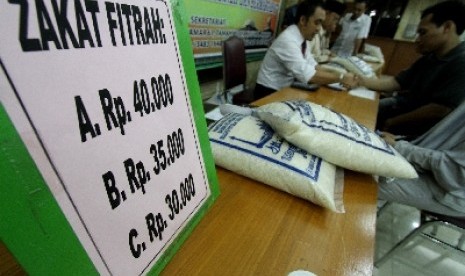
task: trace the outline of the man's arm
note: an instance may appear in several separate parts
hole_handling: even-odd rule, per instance
[[[364,39],[357,38],[356,40],[355,38],[354,45],[354,50],[352,54],[353,55],[357,55],[360,51],[360,49]]]
[[[446,191],[450,191],[457,190],[458,187],[463,190],[465,178],[464,156],[465,150],[465,144],[462,142],[450,150],[434,150],[414,145],[406,141],[399,141],[395,143],[394,148],[412,164],[417,170],[430,171],[439,185],[443,187]]]
[[[331,71],[326,70],[320,67],[321,66],[316,66],[316,73],[312,76],[308,82],[320,84],[325,85],[323,84],[340,83],[347,87],[352,87],[356,86],[357,82],[357,80],[354,74],[350,73],[338,73]]]
[[[370,78],[359,76],[358,79],[358,84],[359,86],[363,86],[369,89],[377,91],[386,92],[392,92],[400,90],[401,88],[400,84],[397,81],[393,76],[384,76],[380,78]]]
[[[392,118],[387,119],[383,126],[383,130],[395,133],[400,133],[406,135],[418,135],[424,133],[431,128],[448,114],[451,112],[451,108],[439,104],[431,103],[420,107],[414,110],[397,116]]]
[[[425,171],[430,171],[434,170],[436,166],[438,161],[445,157],[441,151],[429,149],[415,145],[410,142],[402,140],[396,142],[396,136],[388,132],[384,132],[380,135],[384,140],[392,146],[410,163],[414,166],[416,170]]]
[[[360,31],[360,32],[354,42],[354,49],[352,54],[355,55],[359,54],[362,49],[361,48],[365,39],[369,36],[369,33],[371,25],[371,17],[367,16],[368,15],[363,15],[364,21],[364,25]]]

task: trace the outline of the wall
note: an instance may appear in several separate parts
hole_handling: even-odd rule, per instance
[[[383,74],[390,75],[397,75],[401,71],[407,68],[416,60],[420,57],[420,54],[416,52],[416,49],[414,43],[410,41],[403,41],[382,37],[369,37],[366,42],[367,43],[380,47],[382,51],[384,56],[385,62],[383,70]]]
[[[419,24],[422,10],[430,6],[445,0],[409,0],[408,4],[400,21],[398,29],[395,35],[394,39],[398,40],[413,41],[413,38],[405,38],[404,35],[406,28],[414,28],[415,31],[418,24]],[[465,42],[465,31],[461,35],[461,40]]]
[[[444,1],[442,0],[409,0],[406,8],[403,14],[396,33],[393,39],[399,40],[410,41],[414,41],[417,27],[420,21],[421,16],[421,12],[426,8],[435,4]],[[407,34],[407,37],[404,35]]]

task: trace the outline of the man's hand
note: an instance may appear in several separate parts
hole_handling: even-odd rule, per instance
[[[381,132],[380,137],[384,139],[386,142],[392,146],[394,146],[396,142],[396,135],[395,135],[391,133],[385,132]]]
[[[345,88],[350,89],[355,88],[353,87],[358,87],[358,81],[356,76],[352,73],[347,73],[345,74],[344,74],[342,79],[341,82],[341,83]]]

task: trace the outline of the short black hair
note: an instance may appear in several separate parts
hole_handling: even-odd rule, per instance
[[[341,16],[343,15],[346,9],[346,8],[345,4],[335,0],[327,0],[324,4],[324,9],[327,11],[333,12]]]
[[[308,19],[310,17],[314,14],[317,7],[319,7],[323,8],[323,2],[319,0],[305,0],[298,4],[295,20],[295,22],[293,23],[297,24],[301,20],[299,19],[303,16]]]
[[[441,2],[426,9],[422,12],[421,17],[422,19],[430,14],[433,16],[431,20],[435,25],[439,27],[445,22],[450,20],[453,21],[456,26],[456,32],[459,36],[464,31],[465,27],[465,3],[458,1],[454,0],[450,1]]]
[[[365,3],[366,5],[367,7],[369,3],[369,1],[367,0],[355,0],[355,3]]]

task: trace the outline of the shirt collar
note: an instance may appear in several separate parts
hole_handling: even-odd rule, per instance
[[[298,37],[299,41],[299,44],[302,44],[305,40],[305,39],[300,31],[300,30],[296,24],[294,24],[290,26],[287,28],[292,28],[292,30],[290,30],[296,34],[296,40]]]
[[[353,14],[351,13],[349,17],[349,21],[350,20],[354,22],[361,22],[362,18],[364,15],[365,14],[363,14],[356,19],[354,20],[351,19]]]
[[[450,61],[455,59],[459,57],[460,56],[464,56],[465,54],[465,41],[461,41],[457,46],[450,50],[447,54],[440,58],[438,58],[433,54],[432,56],[437,59],[441,61]]]

